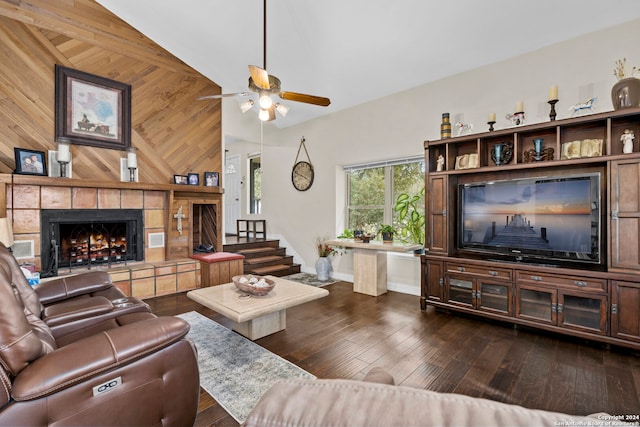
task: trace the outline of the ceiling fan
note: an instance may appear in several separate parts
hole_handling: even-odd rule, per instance
[[[288,113],[289,107],[279,102],[273,100],[272,95],[277,95],[284,100],[306,103],[325,107],[330,105],[330,99],[328,98],[294,92],[282,91],[280,78],[266,72],[266,25],[267,21],[266,12],[267,0],[264,0],[263,9],[263,68],[253,65],[248,66],[250,76],[248,86],[251,92],[240,92],[216,95],[202,96],[197,98],[198,100],[211,99],[218,99],[233,96],[247,96],[258,95],[258,104],[260,108],[259,117],[261,121],[273,121],[276,117],[275,110],[284,117]],[[254,99],[250,99],[240,105],[241,111],[244,113],[250,110],[255,103]]]

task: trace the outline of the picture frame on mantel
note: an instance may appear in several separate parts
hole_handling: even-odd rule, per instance
[[[45,152],[14,147],[14,153],[16,166],[15,173],[17,174],[32,175],[47,176],[47,170],[45,156]]]
[[[55,70],[55,138],[67,138],[71,143],[111,149],[125,150],[131,146],[131,86],[124,83],[65,67],[57,64]]]

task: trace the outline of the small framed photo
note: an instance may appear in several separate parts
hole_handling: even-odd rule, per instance
[[[189,173],[188,176],[188,184],[191,185],[199,185],[199,174],[195,173]]]
[[[16,173],[21,174],[36,175],[47,176],[47,172],[44,152],[18,148],[14,148],[16,167]]]
[[[215,187],[219,186],[219,173],[217,172],[205,172],[204,177],[205,177],[205,181],[204,185],[208,187]]]
[[[183,185],[187,185],[188,183],[188,177],[185,175],[174,175],[174,184]]]

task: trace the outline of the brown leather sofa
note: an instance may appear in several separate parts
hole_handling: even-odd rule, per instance
[[[144,303],[126,299],[102,274],[91,273],[45,283],[34,289],[22,287],[24,276],[12,255],[0,248],[0,392],[0,426],[139,426],[143,425],[190,426],[194,424],[199,397],[199,374],[195,347],[186,337],[189,330],[189,324],[176,317],[155,317]]]
[[[393,385],[393,378],[384,370],[374,368],[363,381],[347,380],[312,380],[294,379],[278,382],[267,391],[245,421],[242,427],[277,427],[290,426],[323,427],[327,426],[338,427],[402,427],[430,426],[438,427],[551,426],[584,426],[610,425],[614,418],[606,414],[595,414],[585,417],[525,408],[521,406],[513,405],[451,393],[440,393],[422,389]]]

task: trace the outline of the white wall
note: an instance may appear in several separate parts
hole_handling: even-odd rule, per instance
[[[559,85],[558,119],[569,117],[569,106],[597,96],[596,111],[612,111],[610,89],[616,81],[613,72],[615,60],[626,57],[628,66],[640,66],[640,52],[637,41],[640,37],[640,19],[629,23],[545,48],[538,51],[457,75],[286,129],[279,129],[272,125],[265,125],[263,159],[263,213],[269,234],[281,235],[292,245],[303,261],[303,270],[311,272],[317,257],[314,244],[316,236],[336,236],[344,227],[344,188],[341,166],[363,162],[423,154],[423,141],[438,139],[442,112],[449,112],[453,118],[463,113],[465,121],[474,124],[476,132],[487,130],[487,116],[494,111],[498,115],[497,129],[509,126],[504,114],[513,112],[518,101],[524,101],[527,123],[548,121],[549,107],[547,100],[548,89],[553,85]],[[390,289],[419,295],[419,259],[413,256],[389,255],[388,276]],[[306,137],[306,143],[316,174],[313,186],[306,192],[297,192],[291,184],[290,176],[301,136]],[[259,126],[257,116],[239,115],[228,110],[238,108],[235,102],[223,110],[225,134],[247,134],[248,128]],[[334,277],[351,280],[353,272],[352,255],[334,258]],[[259,143],[259,133],[254,133],[246,138]],[[500,49],[500,41],[496,39],[496,49]]]

